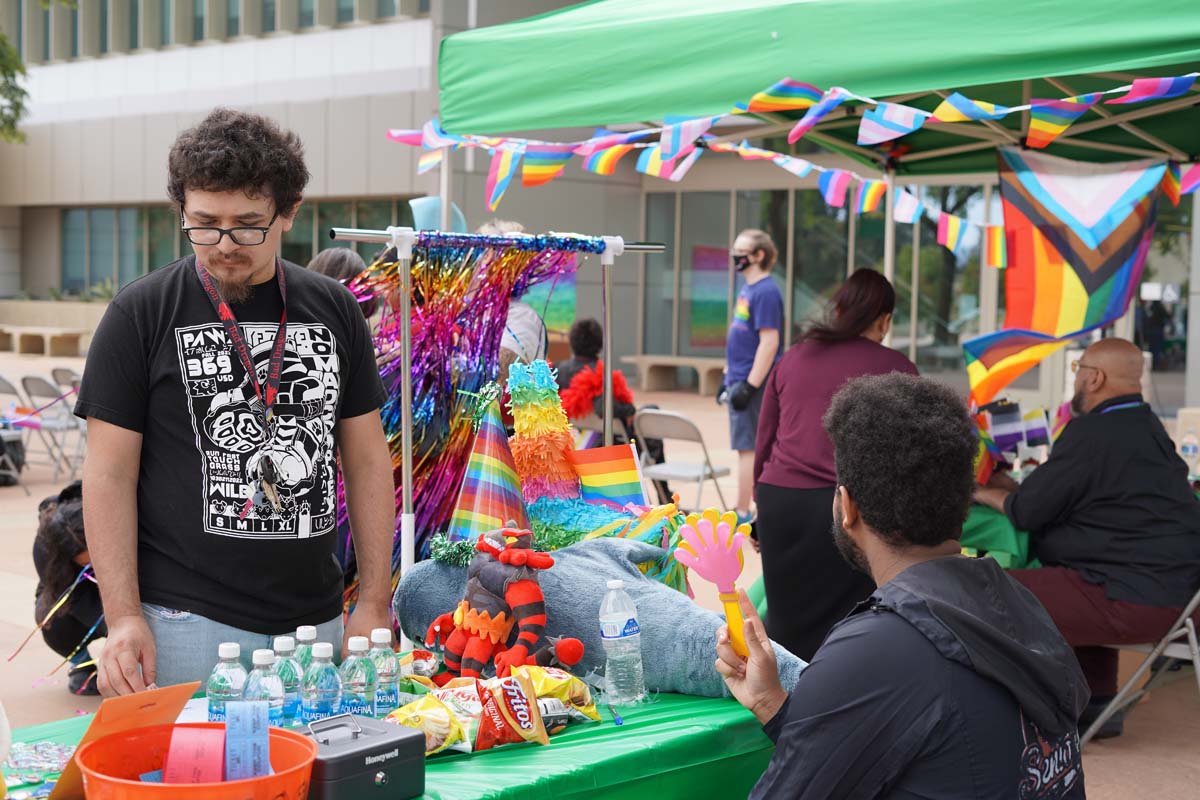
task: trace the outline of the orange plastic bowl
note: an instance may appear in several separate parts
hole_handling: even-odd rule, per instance
[[[189,723],[140,728],[110,735],[86,744],[76,753],[75,758],[82,772],[86,799],[98,800],[303,800],[307,797],[313,763],[318,751],[315,741],[292,731],[275,728],[269,729],[270,759],[274,775],[219,783],[169,784],[141,782],[139,776],[162,768],[169,749],[172,732],[177,728],[223,728],[225,723]]]

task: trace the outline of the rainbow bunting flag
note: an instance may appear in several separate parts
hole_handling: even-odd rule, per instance
[[[1175,77],[1134,79],[1127,93],[1118,97],[1105,101],[1105,104],[1125,104],[1178,97],[1188,92],[1192,88],[1197,76],[1196,72],[1185,76]]]
[[[928,113],[904,105],[882,102],[863,113],[859,129],[857,143],[861,145],[873,145],[898,138],[920,129],[929,117]]]
[[[957,255],[964,239],[966,227],[966,220],[942,211],[939,216],[938,224],[937,243],[947,248]]]
[[[494,212],[497,208],[502,197],[515,174],[522,155],[520,149],[497,148],[493,153],[485,186],[485,192],[488,210]]]
[[[818,184],[824,199],[827,204],[835,208],[841,208],[845,206],[846,195],[851,179],[850,173],[840,169],[830,169],[823,172],[819,177]]]
[[[629,144],[645,138],[651,135],[654,131],[646,130],[624,133],[616,133],[603,128],[597,128],[591,138],[580,143],[575,147],[574,154],[586,157],[591,155],[598,151],[620,145]]]
[[[808,175],[812,169],[812,164],[807,160],[787,155],[780,154],[772,159],[773,163],[789,172],[798,178],[802,178]]]
[[[934,111],[932,115],[936,121],[945,123],[982,120],[994,120],[1001,119],[1009,113],[1008,107],[986,102],[972,100],[959,93],[955,92],[943,101]]]
[[[857,188],[855,200],[855,207],[858,214],[870,213],[878,209],[886,193],[886,185],[885,181],[865,180]]]
[[[531,144],[525,146],[524,159],[522,167],[522,185],[527,187],[543,185],[553,180],[560,175],[573,155],[577,145],[573,144]]]
[[[635,445],[628,444],[572,451],[571,458],[581,483],[581,497],[586,501],[621,508],[631,503],[641,506],[647,505],[642,484],[638,457]]]
[[[821,90],[810,84],[795,81],[790,78],[785,78],[770,87],[755,94],[747,104],[738,104],[735,108],[735,113],[747,112],[756,113],[791,111],[809,108],[819,102],[822,96]]]
[[[924,213],[924,205],[911,193],[905,190],[900,190],[896,194],[893,210],[895,222],[914,224],[919,221]]]
[[[1181,171],[1180,191],[1181,195],[1186,195],[1195,192],[1200,186],[1200,164],[1193,164]]]
[[[1050,99],[1035,99],[1031,101],[1029,128],[1025,144],[1032,148],[1044,148],[1089,110],[1100,99],[1101,93],[1092,93],[1058,100]]]
[[[600,175],[612,175],[620,159],[635,148],[632,144],[618,144],[595,152],[586,157],[582,167],[587,171]]]
[[[984,234],[984,245],[983,262],[985,266],[996,268],[1004,268],[1007,264],[1006,251],[1005,230],[1003,225],[990,225],[985,227]]]
[[[789,144],[793,144],[805,135],[827,115],[850,97],[850,93],[840,87],[835,87],[825,92],[820,101],[808,109],[803,117],[790,131],[787,138]]]
[[[985,404],[1014,379],[1075,338],[1122,317],[1139,284],[1146,257],[1153,239],[1155,206],[1167,166],[1161,162],[1136,161],[1107,164],[1081,164],[1034,151],[1003,147],[999,152],[999,174],[1008,264],[1005,277],[1006,311],[1004,329],[963,343],[973,402]]]
[[[422,146],[428,149],[434,149],[448,147],[459,147],[463,142],[462,137],[455,136],[448,134],[441,128],[439,120],[435,118],[426,122],[422,129]]]
[[[683,159],[673,166],[668,177],[671,182],[680,182],[689,171],[702,154],[703,150],[699,148],[693,148]]]
[[[662,157],[669,160],[686,154],[694,144],[695,140],[700,138],[720,117],[682,118],[669,116],[665,118],[665,123],[660,138],[660,147],[662,151]]]
[[[638,172],[660,178],[669,179],[674,165],[672,161],[662,159],[661,150],[657,144],[642,150],[635,167]]]
[[[1051,442],[1056,441],[1073,417],[1070,400],[1061,404],[1056,411],[1054,421],[1051,430]]]
[[[1164,194],[1169,199],[1173,206],[1178,206],[1181,198],[1181,183],[1182,177],[1180,164],[1174,161],[1170,161],[1164,174],[1162,184]]]
[[[510,522],[515,522],[519,528],[527,528],[529,524],[525,502],[497,402],[493,401],[477,431],[467,464],[462,484],[447,531],[448,537],[453,541],[474,539],[483,533],[504,527]]]
[[[740,144],[732,149],[744,160],[773,160],[779,156],[777,152],[756,147],[750,145],[748,140],[743,140]]]
[[[441,149],[423,151],[418,158],[417,174],[420,175],[430,171],[441,164],[444,156],[445,150]]]
[[[402,144],[406,144],[412,146],[421,146],[423,142],[423,131],[414,129],[389,129],[387,133],[388,139]]]

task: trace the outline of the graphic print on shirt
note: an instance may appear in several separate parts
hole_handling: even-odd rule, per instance
[[[305,538],[330,532],[336,525],[336,471],[333,432],[340,389],[339,361],[334,334],[322,324],[288,324],[280,382],[268,438],[262,429],[262,405],[236,357],[220,322],[176,329],[178,355],[196,439],[201,454],[206,533],[247,538],[272,539]],[[269,457],[274,464],[281,507],[278,512],[268,503],[242,515],[262,458]],[[241,326],[261,381],[264,385],[277,325],[273,323],[248,323]]]
[[[1082,777],[1081,750],[1077,731],[1073,729],[1060,737],[1049,739],[1043,736],[1035,724],[1022,715],[1023,734],[1026,745],[1021,754],[1021,781],[1018,788],[1018,800],[1055,800],[1068,797],[1079,787]]]
[[[749,323],[750,317],[749,299],[745,296],[741,294],[736,301],[734,313],[734,320],[745,323]]]

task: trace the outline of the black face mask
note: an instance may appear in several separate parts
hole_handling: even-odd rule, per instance
[[[750,265],[750,261],[748,255],[732,255],[732,263],[734,267],[738,272],[742,272]]]

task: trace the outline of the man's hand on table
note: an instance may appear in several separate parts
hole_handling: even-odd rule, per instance
[[[140,613],[121,617],[108,622],[108,634],[97,667],[97,686],[101,694],[107,697],[131,694],[155,687],[156,667],[156,645],[148,625]]]
[[[717,655],[716,668],[735,699],[754,714],[760,723],[764,725],[773,718],[788,698],[780,683],[775,653],[753,604],[743,590],[738,591],[738,600],[744,619],[744,635],[749,656],[745,659],[737,655],[730,641],[728,628],[723,626],[716,631]]]
[[[348,641],[351,636],[361,636],[369,638],[372,630],[376,628],[386,628],[391,631],[390,609],[387,603],[365,603],[360,599],[346,623],[342,645],[341,655],[344,659],[348,654]]]

